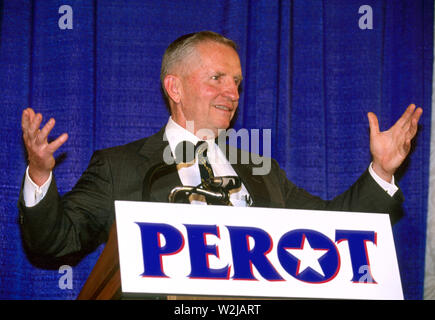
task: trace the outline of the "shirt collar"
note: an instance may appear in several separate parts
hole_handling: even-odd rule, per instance
[[[172,153],[175,154],[175,149],[178,144],[183,141],[187,141],[192,143],[195,145],[201,140],[191,132],[182,127],[173,120],[170,116],[165,129],[165,134],[171,149]],[[209,146],[209,150],[214,149],[215,145],[214,139],[206,140]]]

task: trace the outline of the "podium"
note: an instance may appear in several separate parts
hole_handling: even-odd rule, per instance
[[[77,300],[119,300],[123,299],[121,287],[121,278],[119,266],[119,257],[116,227],[116,223],[114,223],[111,228],[107,242],[102,252],[77,298]],[[190,296],[167,295],[169,296],[163,296],[162,299],[173,300],[193,300],[216,299],[222,300],[231,299],[231,300],[238,299],[248,300],[248,298],[231,297],[233,298],[222,297]]]
[[[111,228],[107,242],[103,251],[97,261],[89,276],[77,298],[79,300],[118,300],[122,298],[121,287],[121,279],[119,265],[118,240],[117,239],[116,224],[114,223]]]
[[[102,252],[77,298],[77,300],[119,300],[123,299],[121,287],[121,278],[119,266],[119,257],[116,227],[116,223],[114,223],[111,228],[107,242]],[[234,297],[230,298],[226,297],[187,296],[186,296],[167,295],[169,296],[163,296],[162,299],[173,300],[193,300],[216,299],[222,300],[231,299],[241,299],[245,300],[250,298],[242,298]]]
[[[389,216],[384,214],[257,208],[242,208],[218,206],[197,206],[185,204],[115,201],[116,221],[112,226],[106,246],[77,298],[83,300],[136,299],[198,300],[203,299],[312,299],[404,299]]]

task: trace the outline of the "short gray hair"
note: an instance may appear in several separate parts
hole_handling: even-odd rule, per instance
[[[184,35],[178,38],[168,46],[163,56],[160,77],[162,89],[166,97],[169,97],[164,86],[164,79],[172,70],[175,66],[183,61],[187,57],[194,52],[195,46],[200,43],[210,41],[226,45],[232,48],[236,51],[238,50],[237,44],[232,40],[225,37],[224,36],[212,31],[199,31],[201,32],[192,33]]]

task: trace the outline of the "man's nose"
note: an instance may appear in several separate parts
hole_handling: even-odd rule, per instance
[[[234,82],[236,81],[229,80],[225,85],[224,92],[225,96],[232,100],[233,101],[238,101],[239,97],[238,85]]]

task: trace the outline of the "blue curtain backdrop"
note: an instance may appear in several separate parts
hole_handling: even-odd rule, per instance
[[[238,41],[245,79],[236,128],[272,129],[272,154],[296,184],[323,198],[331,198],[348,188],[368,166],[370,160],[367,112],[374,111],[380,119],[381,129],[390,128],[411,101],[424,108],[415,150],[397,178],[405,196],[405,216],[393,229],[406,299],[421,299],[423,291],[429,152],[433,47],[433,2],[421,0],[400,1],[338,0],[314,1],[229,0],[93,1],[50,0],[38,1],[7,0],[0,2],[0,106],[2,120],[0,138],[0,299],[75,299],[103,247],[89,255],[73,268],[73,289],[60,289],[58,269],[26,254],[23,249],[18,225],[16,204],[26,164],[26,156],[21,137],[21,112],[28,106],[57,121],[52,137],[68,131],[70,138],[60,151],[55,174],[61,194],[70,190],[86,167],[94,150],[121,144],[153,134],[165,124],[168,117],[159,88],[159,73],[162,54],[169,43],[182,34],[202,30],[214,30]],[[73,30],[61,30],[58,25],[60,5],[70,5],[73,10]],[[360,30],[358,8],[369,4],[373,10],[373,29]]]

